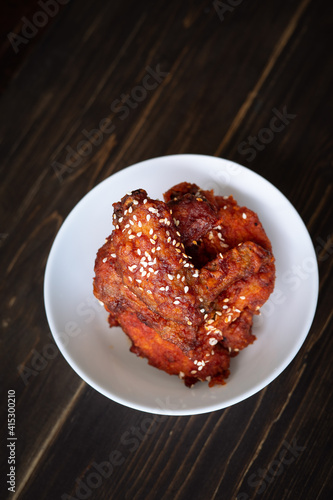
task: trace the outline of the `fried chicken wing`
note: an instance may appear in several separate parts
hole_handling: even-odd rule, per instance
[[[271,245],[256,214],[244,207],[239,207],[233,198],[215,196],[213,191],[204,191],[194,184],[184,182],[172,188],[164,194],[164,201],[151,199],[142,188],[125,195],[120,202],[114,204],[113,221],[115,228],[97,254],[95,265],[94,294],[104,305],[109,314],[109,326],[120,325],[132,342],[131,351],[147,359],[150,364],[169,373],[178,375],[189,387],[197,382],[207,380],[211,386],[224,383],[229,374],[230,358],[256,339],[251,331],[253,316],[268,298],[274,287],[275,269]]]

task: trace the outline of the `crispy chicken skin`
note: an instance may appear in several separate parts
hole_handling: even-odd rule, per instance
[[[214,196],[213,191],[204,191],[194,184],[184,182],[172,188],[164,194],[164,201],[151,199],[142,188],[127,194],[114,205],[113,221],[115,228],[97,254],[95,265],[94,294],[104,305],[109,314],[109,326],[120,325],[132,342],[131,351],[147,359],[150,364],[170,374],[177,374],[189,387],[198,381],[208,381],[210,386],[224,383],[229,374],[230,358],[256,339],[251,332],[253,316],[265,302],[273,291],[275,278],[275,268],[271,245],[256,214],[245,207],[240,207],[232,197]]]

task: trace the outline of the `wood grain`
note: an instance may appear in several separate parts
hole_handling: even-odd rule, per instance
[[[186,500],[308,499],[325,500],[332,497],[332,295],[333,238],[332,223],[332,10],[327,0],[293,0],[287,3],[251,1],[228,2],[222,21],[212,1],[202,0],[187,2],[112,2],[71,0],[15,60],[5,47],[0,56],[7,77],[1,81],[2,95],[0,100],[1,206],[1,386],[4,403],[8,389],[16,390],[16,422],[18,439],[15,495],[5,489],[1,497],[16,500],[78,498],[78,485],[113,453],[123,460],[86,498],[121,500]],[[62,222],[79,200],[101,180],[129,165],[148,158],[177,153],[211,154],[235,160],[266,178],[285,194],[301,215],[314,244],[320,275],[318,308],[311,330],[297,356],[276,380],[253,397],[224,410],[188,417],[166,417],[147,414],[113,403],[81,381],[56,348],[45,315],[43,301],[43,279],[48,254]],[[115,103],[132,92],[150,70],[161,72],[157,86],[122,118]],[[112,122],[114,129],[75,166],[66,158],[85,138],[84,132]],[[294,117],[250,158],[248,137],[256,137],[269,127],[275,112],[285,111]],[[24,11],[18,1],[16,15],[11,14],[3,31],[20,31],[21,16],[32,16],[35,9]],[[1,446],[5,451],[6,429],[4,412]],[[9,464],[1,457],[1,471],[5,477]],[[56,173],[55,162],[64,166],[61,177]]]

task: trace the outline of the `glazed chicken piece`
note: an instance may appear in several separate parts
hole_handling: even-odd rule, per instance
[[[124,196],[120,202],[114,204],[113,220],[115,229],[98,252],[95,264],[94,294],[104,305],[109,314],[109,326],[120,325],[132,342],[131,351],[147,359],[150,364],[171,374],[177,374],[190,387],[199,380],[207,380],[210,385],[223,384],[229,373],[230,358],[256,339],[251,333],[253,316],[267,299],[274,286],[274,260],[269,242],[256,215],[244,208],[240,209],[232,197],[227,200],[214,196],[213,191],[203,191],[194,184],[182,183],[169,190],[164,196],[165,201],[150,199],[144,190],[139,189]],[[252,219],[250,228],[243,214]]]

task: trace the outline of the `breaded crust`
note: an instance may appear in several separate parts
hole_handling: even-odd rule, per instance
[[[268,298],[274,287],[275,273],[274,259],[270,242],[256,214],[245,207],[239,207],[233,198],[214,196],[213,191],[204,191],[194,184],[184,182],[170,189],[164,196],[164,201],[151,199],[142,188],[125,195],[120,202],[114,204],[113,221],[115,228],[97,254],[95,265],[94,294],[104,305],[109,314],[109,326],[120,325],[132,342],[131,351],[147,359],[150,364],[170,374],[177,374],[189,387],[198,381],[208,380],[210,386],[224,383],[229,374],[230,358],[256,339],[251,332],[253,316]]]

